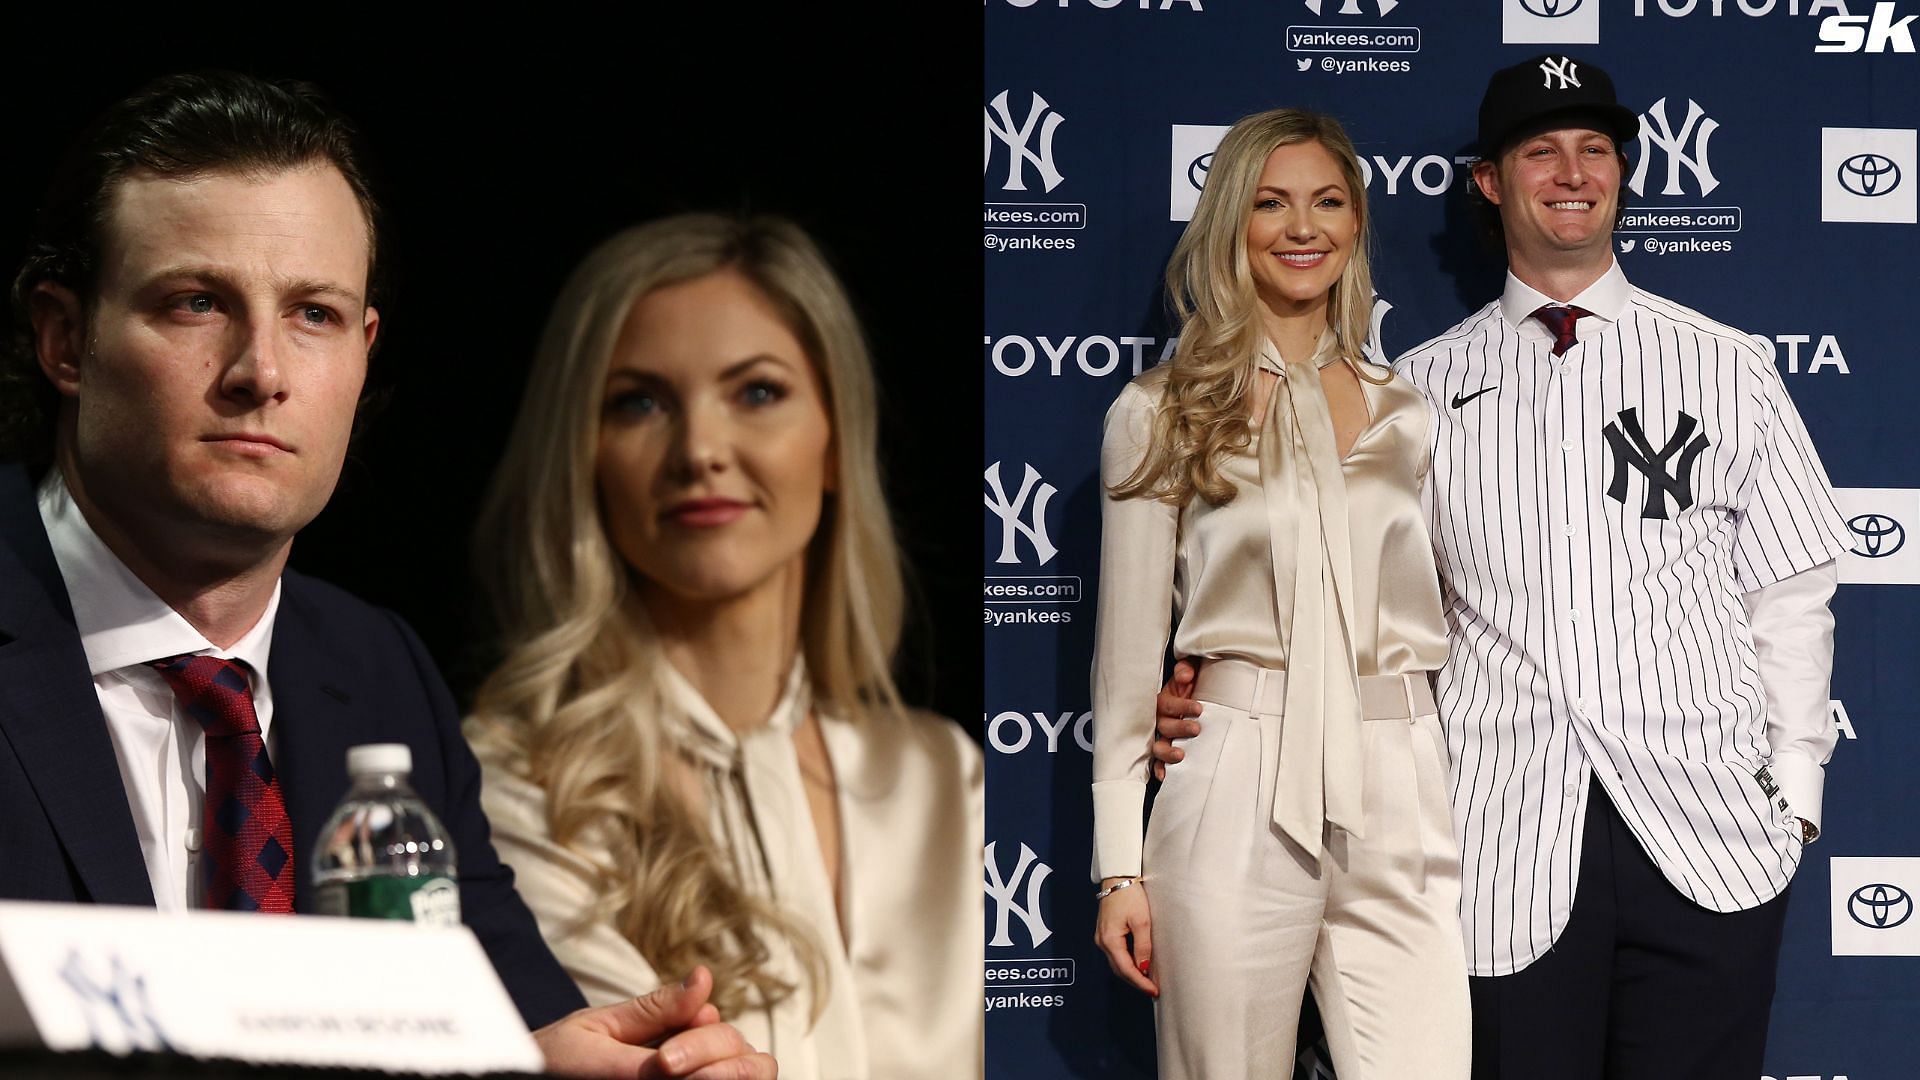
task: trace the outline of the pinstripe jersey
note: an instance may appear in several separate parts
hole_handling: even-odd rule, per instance
[[[1849,546],[1828,480],[1770,359],[1746,335],[1627,283],[1617,264],[1572,303],[1596,313],[1576,323],[1577,343],[1556,359],[1550,333],[1527,314],[1549,300],[1509,275],[1506,294],[1446,333],[1404,355],[1395,367],[1434,404],[1436,446],[1425,496],[1450,635],[1450,655],[1436,686],[1452,762],[1453,809],[1463,860],[1462,914],[1470,971],[1481,976],[1517,972],[1544,953],[1567,923],[1576,886],[1588,782],[1597,778],[1650,857],[1678,890],[1702,907],[1721,912],[1756,907],[1785,889],[1801,857],[1798,825],[1767,772],[1766,701],[1741,595],[1836,558]]]

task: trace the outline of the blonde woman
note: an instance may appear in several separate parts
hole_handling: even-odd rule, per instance
[[[793,1080],[978,1076],[982,1050],[982,759],[956,724],[902,707],[889,672],[904,610],[901,568],[877,472],[875,390],[863,340],[841,287],[808,237],[781,220],[685,215],[628,230],[603,243],[575,272],[556,303],[479,530],[479,560],[505,631],[506,659],[480,689],[468,731],[487,767],[483,803],[499,849],[557,955],[591,1002],[620,1000],[704,963],[714,972],[716,1005]]]
[[[1161,1078],[1291,1077],[1297,1016],[1310,979],[1342,1080],[1466,1077],[1470,1044],[1466,977],[1457,914],[1460,874],[1446,791],[1445,749],[1427,676],[1447,655],[1437,578],[1419,499],[1430,457],[1428,405],[1401,379],[1362,360],[1372,301],[1363,177],[1350,141],[1330,117],[1278,109],[1240,119],[1219,144],[1193,218],[1175,249],[1166,282],[1182,332],[1172,360],[1130,382],[1108,413],[1102,452],[1103,540],[1093,679],[1095,875],[1101,881],[1097,939],[1117,975],[1155,996]],[[1195,658],[1206,721],[1167,774],[1143,834],[1141,826],[1154,707],[1170,630],[1175,655]]]

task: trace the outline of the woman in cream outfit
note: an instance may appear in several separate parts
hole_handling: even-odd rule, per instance
[[[627,230],[604,243],[576,270],[556,304],[478,534],[481,563],[505,633],[506,659],[480,690],[468,731],[487,768],[482,799],[497,845],[555,952],[593,1004],[622,1000],[705,963],[715,973],[715,1004],[753,1044],[773,1054],[787,1080],[882,1080],[979,1076],[982,1058],[982,759],[956,724],[902,707],[889,673],[903,612],[903,578],[878,479],[874,390],[865,346],[841,288],[812,242],[785,221],[685,215]]]
[[[1174,359],[1130,382],[1108,413],[1102,452],[1103,542],[1093,679],[1095,875],[1102,883],[1097,937],[1115,972],[1155,996],[1161,1078],[1290,1077],[1302,990],[1310,978],[1341,1080],[1445,1080],[1469,1073],[1468,987],[1457,921],[1459,870],[1445,787],[1445,751],[1427,678],[1447,653],[1436,573],[1418,498],[1430,455],[1428,405],[1398,377],[1361,359],[1372,307],[1363,180],[1351,143],[1331,118],[1278,109],[1244,118],[1226,133],[1166,277],[1182,330]],[[1171,614],[1174,653],[1200,662],[1196,691],[1210,718],[1167,774],[1142,837],[1148,754]]]

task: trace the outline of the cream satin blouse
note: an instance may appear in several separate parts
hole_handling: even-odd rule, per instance
[[[821,728],[838,787],[844,920],[836,914],[797,759],[792,734],[812,704],[804,669],[798,664],[771,719],[757,730],[735,734],[680,674],[662,662],[659,679],[674,715],[669,717],[700,777],[712,827],[749,890],[775,900],[814,934],[824,951],[828,974],[826,1008],[810,1027],[809,996],[804,990],[771,1007],[726,1017],[752,1045],[775,1056],[784,1080],[938,1080],[980,1076],[983,1066],[983,761],[979,749],[956,724],[926,713],[856,724],[822,714]],[[610,1004],[654,989],[684,972],[656,973],[630,941],[605,921],[568,934],[593,904],[594,863],[606,863],[604,851],[577,852],[554,844],[547,829],[544,791],[494,762],[485,760],[482,800],[499,854],[516,874],[516,888],[536,916],[548,944],[592,1005]],[[769,940],[777,973],[799,984],[803,976],[790,948]]]
[[[1447,647],[1435,563],[1418,495],[1431,459],[1429,404],[1401,378],[1382,384],[1359,380],[1370,418],[1345,460],[1339,460],[1317,364],[1330,361],[1330,335],[1309,363],[1288,363],[1266,342],[1255,362],[1280,376],[1250,445],[1221,463],[1237,495],[1218,508],[1197,497],[1178,507],[1146,498],[1114,499],[1107,491],[1127,478],[1142,459],[1168,374],[1164,366],[1147,371],[1126,386],[1107,414],[1102,450],[1103,533],[1093,672],[1095,879],[1140,874],[1143,807],[1155,713],[1170,628],[1176,656],[1242,660],[1289,672],[1273,820],[1311,852],[1318,853],[1323,821],[1359,830],[1359,722],[1355,677],[1429,671],[1444,663]]]

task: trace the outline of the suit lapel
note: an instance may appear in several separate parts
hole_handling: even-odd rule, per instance
[[[281,604],[274,628],[269,670],[274,702],[273,720],[274,762],[293,827],[298,871],[295,904],[297,912],[313,912],[313,855],[318,849],[318,831],[348,789],[345,748],[358,744],[383,741],[376,716],[349,688],[363,684],[356,667],[329,638],[326,625],[302,577],[291,572],[284,576]]]
[[[0,703],[0,733],[21,763],[56,835],[75,868],[88,901],[153,906],[154,899],[113,746],[72,617],[70,603],[24,474],[10,470],[0,481]]]

